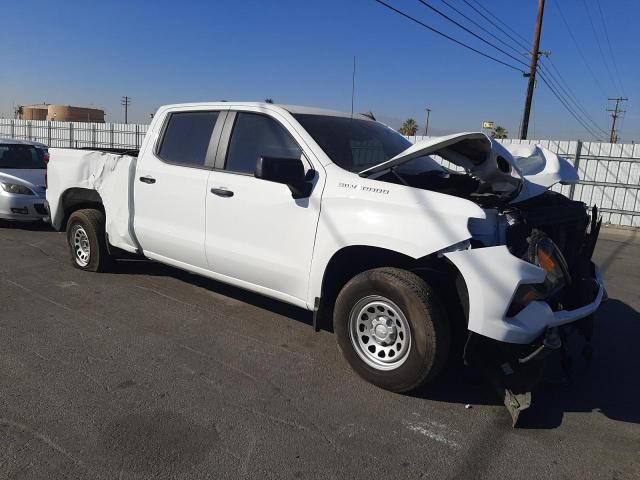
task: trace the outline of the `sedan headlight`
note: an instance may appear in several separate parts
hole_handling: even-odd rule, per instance
[[[550,238],[538,232],[537,236],[534,232],[530,241],[530,246],[525,259],[545,270],[546,274],[544,282],[539,284],[523,284],[519,286],[515,293],[511,304],[507,312],[507,316],[514,316],[527,306],[531,302],[535,300],[549,300],[562,290],[571,280],[567,265],[563,255],[557,246]]]
[[[26,186],[19,184],[8,183],[0,182],[0,186],[8,193],[14,194],[29,195],[34,195],[34,192]]]

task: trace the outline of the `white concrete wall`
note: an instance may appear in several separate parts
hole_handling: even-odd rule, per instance
[[[601,211],[605,223],[640,227],[640,203],[638,199],[640,188],[640,145],[632,144],[615,144],[590,142],[567,141],[505,139],[502,143],[518,143],[539,144],[565,158],[575,165],[577,157],[581,182],[573,188],[569,186],[557,186],[553,188],[574,199],[583,201],[590,206],[596,204]],[[138,149],[149,126],[145,124],[129,124],[37,121],[5,119],[0,119],[0,137],[8,137],[38,141],[53,147],[129,148]],[[422,136],[407,137],[413,142],[429,138]]]

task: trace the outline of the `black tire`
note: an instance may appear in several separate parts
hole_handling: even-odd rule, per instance
[[[353,369],[364,379],[382,388],[396,392],[408,392],[436,378],[446,363],[450,347],[450,326],[443,307],[434,291],[423,279],[408,271],[396,268],[377,268],[360,273],[349,281],[343,288],[337,298],[334,311],[334,327],[339,348]],[[409,326],[411,340],[403,363],[389,370],[376,369],[361,357],[367,353],[358,351],[357,340],[352,341],[350,318],[354,311],[354,322],[358,322],[356,308],[368,299],[379,297],[389,300],[399,308]]]
[[[112,265],[112,260],[107,249],[105,233],[105,216],[102,211],[94,209],[82,209],[73,212],[69,218],[67,225],[67,239],[71,256],[71,262],[74,267],[83,270],[95,272],[106,271]],[[74,238],[79,229],[85,232],[88,240],[89,249],[88,258],[82,258],[74,244]]]

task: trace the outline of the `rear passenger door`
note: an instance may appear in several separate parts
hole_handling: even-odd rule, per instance
[[[205,237],[205,206],[208,176],[212,169],[219,137],[226,111],[178,111],[168,113],[153,148],[147,148],[139,159],[136,171],[134,194],[135,198],[134,227],[138,241],[147,256],[181,267],[190,266],[207,269],[204,247]]]
[[[222,135],[216,168],[210,175],[207,191],[206,210],[206,252],[210,270],[239,285],[284,300],[299,304],[306,302],[308,278],[319,212],[323,178],[319,171],[314,171],[302,147],[302,140],[293,132],[284,127],[286,119],[254,111],[230,112]],[[302,158],[314,184],[310,197],[295,199],[286,185],[255,178],[254,173],[259,156],[269,157]]]

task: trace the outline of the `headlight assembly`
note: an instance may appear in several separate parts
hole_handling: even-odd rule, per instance
[[[544,283],[547,298],[552,296],[566,286],[571,280],[566,262],[560,250],[550,238],[546,236],[540,236],[531,242],[532,244],[529,250],[530,262],[540,267],[546,271],[546,275]]]
[[[34,192],[26,186],[18,184],[0,182],[0,184],[5,192],[13,194],[30,195],[34,195]]]
[[[519,286],[515,293],[511,304],[507,312],[507,316],[515,316],[533,300],[550,300],[572,281],[563,255],[555,243],[547,236],[539,232],[534,232],[530,240],[530,246],[525,259],[545,270],[546,274],[544,282],[539,284],[523,284]]]

